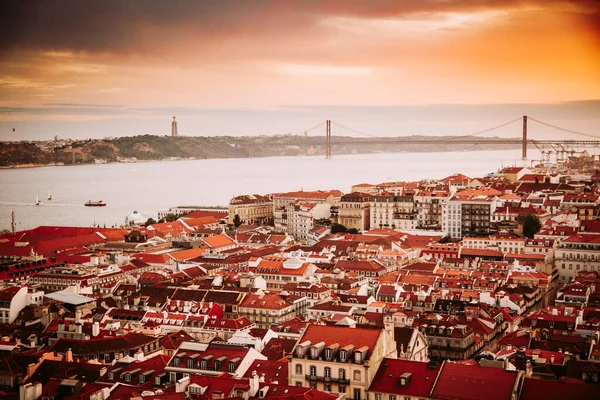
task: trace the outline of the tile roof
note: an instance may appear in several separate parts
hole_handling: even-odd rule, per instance
[[[587,400],[600,398],[600,386],[592,384],[588,384],[575,382],[566,382],[563,380],[556,380],[540,379],[524,378],[523,387],[521,393],[520,400],[537,400],[541,399],[548,400],[562,400],[566,399],[573,400]]]
[[[445,362],[439,375],[438,380],[432,393],[432,397],[440,399],[445,399],[478,400],[482,399],[491,400],[505,400],[511,398],[511,394],[518,374],[514,371],[506,371],[498,368],[466,365],[450,362]]]
[[[369,348],[369,357],[371,352],[375,347],[377,342],[382,331],[380,328],[371,328],[357,327],[353,328],[341,326],[333,326],[309,325],[300,339],[298,343],[309,341],[313,344],[324,342],[326,346],[337,343],[341,348],[348,345],[354,345],[355,350],[356,349],[366,346]]]
[[[376,392],[381,393],[424,398],[428,398],[433,387],[442,364],[429,364],[425,362],[421,362],[386,358],[381,363],[378,370],[369,387],[368,391],[372,393]],[[408,384],[404,386],[400,385],[399,380],[401,375],[409,372],[411,376]]]

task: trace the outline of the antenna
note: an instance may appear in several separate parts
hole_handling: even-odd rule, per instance
[[[13,238],[15,236],[16,226],[16,221],[15,212],[13,208],[11,215],[11,226]]]

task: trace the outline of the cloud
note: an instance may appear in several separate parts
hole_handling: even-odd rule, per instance
[[[596,33],[600,8],[597,1],[526,0],[372,0],[257,0],[253,1],[211,0],[192,2],[185,0],[151,0],[135,1],[109,0],[89,2],[74,0],[20,0],[5,3],[0,29],[0,53],[17,49],[43,50],[58,55],[81,51],[119,53],[148,53],[176,51],[184,52],[192,46],[200,52],[205,47],[211,49],[215,43],[230,40],[247,40],[254,37],[276,39],[289,37],[302,31],[313,36],[323,31],[319,24],[324,19],[336,17],[348,17],[364,19],[404,19],[416,14],[429,15],[436,13],[462,13],[528,7],[550,8],[559,7],[581,15]]]

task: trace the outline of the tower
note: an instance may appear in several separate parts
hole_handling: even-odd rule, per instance
[[[177,117],[173,116],[172,127],[171,132],[171,136],[175,137],[178,136],[177,127],[177,123],[176,118]]]

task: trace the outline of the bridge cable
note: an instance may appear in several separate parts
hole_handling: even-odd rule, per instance
[[[364,132],[358,131],[347,127],[332,121],[331,123],[334,125],[347,130],[351,132],[359,134],[364,136],[376,138],[378,136],[374,135],[368,134]]]
[[[588,134],[571,130],[569,129],[559,127],[542,121],[536,119],[532,117],[528,117],[528,119],[536,122],[543,125],[565,132],[574,134],[588,137],[593,138],[600,139],[600,136]]]
[[[518,118],[504,123],[496,126],[473,133],[467,135],[457,136],[453,136],[447,140],[450,141],[456,139],[457,139],[476,136],[482,134],[501,128],[519,121],[522,120],[522,116]]]

